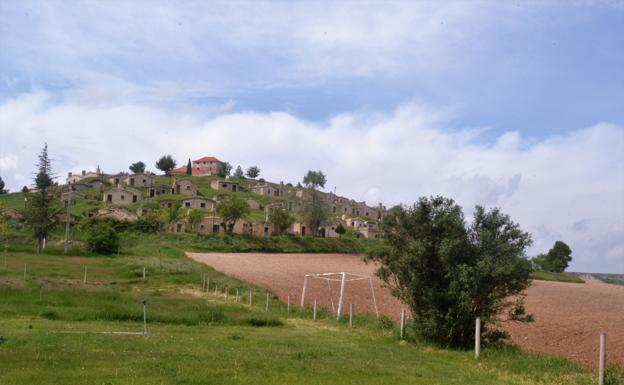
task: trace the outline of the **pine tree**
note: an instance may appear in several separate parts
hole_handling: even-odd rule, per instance
[[[192,175],[192,164],[190,159],[189,157],[188,162],[186,168],[186,174],[188,175]]]
[[[48,147],[46,143],[38,157],[38,171],[35,177],[35,184],[36,188],[28,195],[25,215],[28,225],[32,228],[34,237],[37,241],[37,252],[39,253],[43,247],[43,242],[55,224],[55,220],[58,209],[55,204],[56,187],[53,182],[53,176],[51,166],[51,160],[48,155]]]

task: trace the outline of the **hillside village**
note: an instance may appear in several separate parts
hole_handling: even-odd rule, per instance
[[[160,209],[169,209],[179,207],[183,214],[177,219],[168,224],[167,229],[172,232],[194,232],[202,234],[221,234],[226,232],[225,220],[217,215],[217,206],[224,200],[234,195],[244,199],[250,207],[249,215],[235,222],[232,231],[237,234],[260,236],[276,235],[277,231],[269,219],[270,210],[281,208],[292,214],[294,221],[285,233],[295,235],[308,236],[314,233],[321,237],[339,237],[338,226],[342,227],[353,236],[372,239],[380,237],[378,222],[383,216],[386,208],[382,205],[375,207],[329,192],[316,191],[329,211],[327,218],[316,232],[311,231],[303,217],[302,212],[310,200],[311,190],[299,184],[270,182],[262,179],[228,176],[219,176],[223,162],[213,156],[206,156],[193,161],[190,176],[186,166],[173,169],[165,175],[157,175],[148,172],[131,174],[127,173],[105,174],[98,168],[94,171],[83,171],[79,174],[68,173],[65,190],[60,197],[76,219],[93,218],[112,218],[116,220],[133,222]],[[190,224],[186,214],[192,210],[200,211],[202,217],[199,223]]]

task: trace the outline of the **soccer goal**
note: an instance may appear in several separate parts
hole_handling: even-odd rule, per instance
[[[305,303],[305,298],[309,280],[312,279],[323,280],[327,281],[330,298],[333,312],[335,310],[337,320],[339,320],[343,309],[343,301],[345,288],[347,283],[350,282],[364,280],[368,280],[372,296],[373,303],[377,319],[379,315],[372,279],[370,276],[344,272],[339,272],[337,273],[328,273],[306,274],[304,278],[300,307],[303,308]],[[340,286],[337,309],[335,308],[331,286],[331,281],[336,282],[340,282]]]

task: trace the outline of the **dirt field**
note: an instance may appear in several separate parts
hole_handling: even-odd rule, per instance
[[[535,281],[528,291],[526,302],[527,311],[535,316],[535,322],[527,324],[505,323],[504,327],[511,335],[513,341],[527,350],[565,356],[584,365],[597,366],[599,332],[604,331],[608,332],[607,344],[608,362],[624,365],[624,286],[608,285],[595,280],[583,284]],[[364,264],[359,256],[340,254],[272,254],[250,253],[187,253],[191,258],[207,264],[228,275],[273,290],[284,302],[289,294],[292,302],[298,304],[300,300],[304,275],[308,273],[345,272],[372,276],[376,267],[372,264]],[[373,302],[368,281],[348,282],[345,292],[345,310],[349,303],[354,303],[356,312],[374,313]],[[334,282],[329,289],[326,281],[312,280],[306,298],[306,304],[310,304],[315,297],[321,306],[331,310],[330,288],[336,307],[340,283]],[[375,294],[380,313],[396,319],[400,316],[401,303],[392,296],[379,279],[373,278]]]

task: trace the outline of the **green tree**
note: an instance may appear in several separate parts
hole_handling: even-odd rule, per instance
[[[53,182],[52,177],[51,160],[48,155],[48,147],[46,143],[38,157],[38,171],[35,178],[35,191],[31,192],[26,199],[25,216],[26,221],[33,231],[33,235],[37,242],[37,252],[39,253],[43,246],[43,242],[56,223],[56,216],[59,212],[56,203],[56,186]]]
[[[155,164],[156,168],[162,171],[167,175],[175,168],[177,163],[176,162],[172,157],[172,156],[167,154],[167,155],[162,156]]]
[[[561,241],[556,241],[553,247],[549,250],[547,254],[540,254],[532,259],[533,264],[535,265],[537,269],[560,273],[565,271],[572,259],[572,252],[570,247],[565,243]]]
[[[321,187],[319,188],[324,188],[326,181],[326,176],[320,171],[310,171],[303,177],[303,183],[306,187],[315,189]]]
[[[5,253],[8,251],[9,245],[14,235],[14,231],[9,222],[9,217],[5,214],[4,207],[0,201],[0,244],[4,244]]]
[[[344,224],[340,223],[336,226],[335,231],[340,237],[346,233],[346,228],[342,225]]]
[[[271,210],[268,216],[269,222],[273,224],[276,234],[280,235],[294,223],[294,218],[285,208],[278,207]]]
[[[303,216],[313,236],[317,236],[320,225],[326,220],[329,215],[329,209],[326,203],[322,200],[317,188],[320,187],[324,187],[326,182],[326,176],[320,171],[310,171],[304,176],[303,180],[304,184],[308,190],[309,199],[303,210]]]
[[[223,162],[219,164],[218,175],[223,178],[230,175],[232,167],[230,163],[228,162]]]
[[[132,163],[129,167],[130,171],[131,171],[136,174],[140,173],[144,173],[145,171],[146,166],[144,162],[140,161],[138,162]]]
[[[412,312],[415,332],[423,339],[448,347],[469,348],[474,340],[474,317],[482,317],[485,340],[494,340],[503,333],[492,328],[502,311],[506,310],[519,315],[523,309],[520,295],[529,285],[530,262],[525,258],[525,250],[531,243],[531,237],[507,216],[495,209],[486,212],[482,207],[476,206],[474,214],[474,220],[470,227],[466,226],[461,207],[451,199],[440,197],[422,198],[410,208],[398,206],[390,210],[382,222],[384,246],[371,254],[369,258],[382,264],[376,274],[390,287],[393,295],[405,302]],[[516,303],[505,300],[511,296],[519,296]]]
[[[246,176],[252,179],[254,179],[259,176],[260,172],[260,168],[256,166],[252,166],[248,168],[246,172]]]
[[[192,166],[191,159],[189,158],[187,163],[186,170],[186,175],[192,175]]]
[[[103,254],[111,254],[118,251],[120,246],[119,236],[113,227],[108,222],[96,222],[90,226],[87,235],[87,248],[93,252]]]
[[[189,209],[186,214],[187,220],[192,230],[194,231],[196,230],[196,226],[201,222],[203,218],[203,214],[200,210],[196,209]]]
[[[178,202],[176,202],[168,209],[167,214],[167,218],[169,223],[173,223],[175,222],[180,218],[181,214],[181,204]]]
[[[218,215],[222,217],[226,225],[226,231],[231,234],[236,223],[239,220],[246,217],[250,212],[249,204],[243,199],[237,195],[233,195],[228,198],[220,202],[217,208]]]
[[[2,177],[0,177],[0,195],[8,193],[10,191],[7,189],[5,189],[5,183],[2,179]]]
[[[27,186],[23,186],[21,192],[24,193],[28,193],[29,191],[28,187]]]
[[[240,165],[238,165],[233,175],[234,177],[238,178],[242,178],[244,177],[244,173]]]

